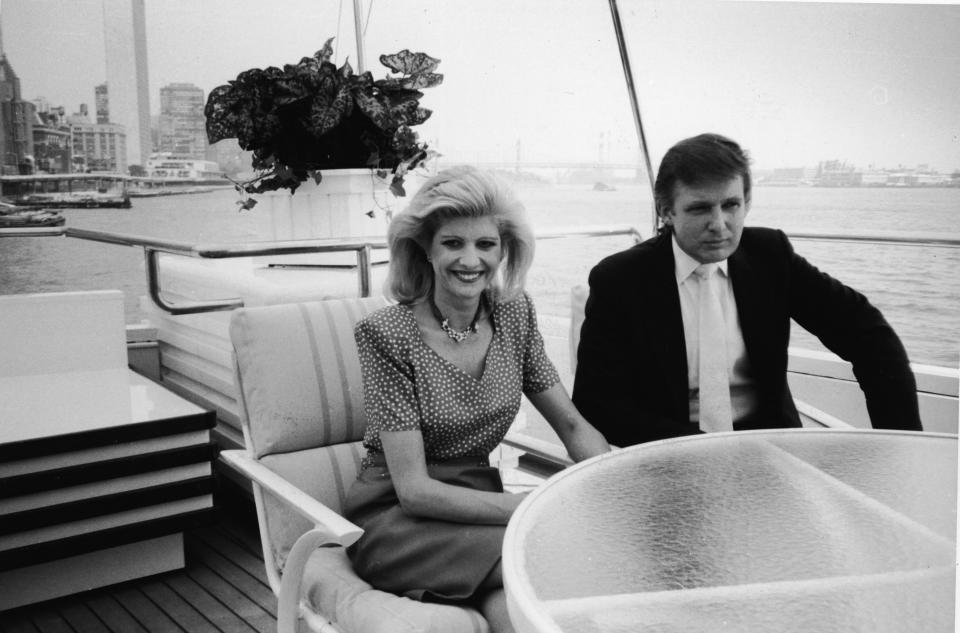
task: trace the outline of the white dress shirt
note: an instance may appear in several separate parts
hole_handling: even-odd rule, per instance
[[[733,289],[728,270],[727,260],[719,261],[717,274],[722,281],[721,302],[725,323],[728,368],[733,418],[734,422],[741,420],[756,409],[757,402],[737,310]],[[678,286],[687,357],[690,422],[699,423],[699,341],[698,322],[699,300],[699,279],[694,271],[701,264],[683,251],[674,236],[672,240],[676,278]]]

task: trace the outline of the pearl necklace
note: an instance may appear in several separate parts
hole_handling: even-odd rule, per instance
[[[457,330],[450,325],[449,319],[443,316],[434,300],[432,291],[429,296],[429,302],[432,313],[439,323],[442,330],[450,339],[459,344],[478,331],[478,323],[484,311],[484,306],[486,299],[486,293],[482,294],[478,306],[477,310],[471,323],[464,330]]]

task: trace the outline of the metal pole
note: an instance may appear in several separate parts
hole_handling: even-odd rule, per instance
[[[358,63],[357,73],[363,73],[366,67],[365,62],[365,57],[362,32],[360,0],[354,0],[353,5],[354,6],[353,13],[357,53],[357,65]]]
[[[641,151],[644,159],[651,195],[653,194],[655,180],[644,130],[627,48],[616,0],[609,0],[609,4],[627,87]],[[654,205],[652,212],[652,226],[653,234],[657,234],[658,220]]]
[[[371,279],[372,275],[371,266],[371,247],[368,243],[357,250],[357,261],[359,276],[359,291],[361,297],[367,297],[371,296]]]

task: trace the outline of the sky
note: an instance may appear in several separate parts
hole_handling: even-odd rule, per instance
[[[814,166],[821,160],[844,160],[863,168],[927,165],[945,172],[960,169],[960,4],[751,2],[619,0],[643,123],[654,165],[667,148],[680,139],[706,130],[727,134],[751,151],[756,168]],[[435,111],[431,119],[418,130],[447,156],[467,161],[609,161],[635,164],[638,160],[637,135],[606,0],[372,0],[362,0],[367,68],[379,77],[385,74],[377,55],[407,48],[440,58],[445,83],[426,92],[421,104]],[[208,92],[245,69],[294,62],[320,48],[327,37],[336,36],[338,64],[346,58],[356,68],[351,1],[309,0],[145,0],[151,112],[159,112],[159,87],[176,82],[190,82]],[[41,97],[74,113],[85,102],[93,111],[93,87],[105,80],[102,0],[0,0],[2,47],[20,79],[24,99]]]

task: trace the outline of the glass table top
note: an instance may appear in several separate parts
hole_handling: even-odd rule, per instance
[[[504,546],[504,578],[511,615],[520,631],[558,632],[681,631],[900,631],[905,630],[954,631],[957,473],[957,435],[882,431],[793,429],[694,436],[630,447],[577,465],[552,477],[517,509],[508,528]]]

